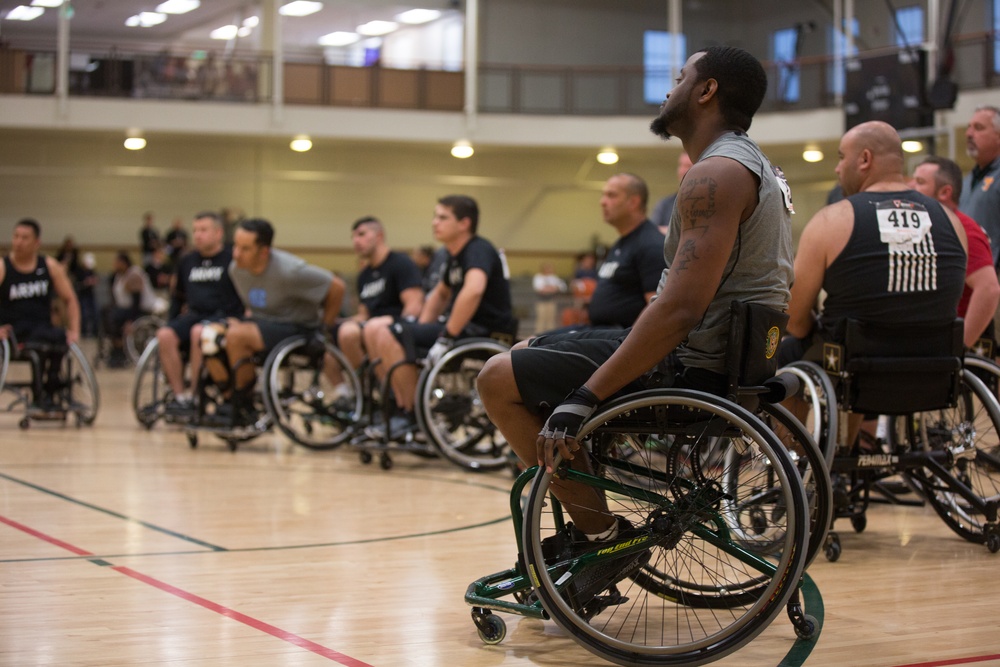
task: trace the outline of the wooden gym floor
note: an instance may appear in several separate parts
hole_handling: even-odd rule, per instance
[[[392,471],[361,464],[355,451],[311,452],[268,433],[230,453],[222,442],[206,434],[197,449],[190,449],[182,432],[159,426],[147,432],[136,424],[128,404],[132,370],[98,370],[103,406],[92,428],[38,422],[25,432],[17,428],[18,415],[0,415],[0,665],[312,666],[339,665],[491,667],[501,665],[582,666],[607,664],[580,648],[552,623],[509,616],[507,640],[492,648],[480,642],[463,598],[467,585],[478,577],[511,567],[515,556],[508,510],[509,473],[472,474],[442,462],[398,453]],[[1000,665],[1000,556],[956,537],[929,509],[882,505],[870,510],[867,531],[855,535],[846,521],[839,522],[844,551],[837,564],[819,558],[808,571],[821,593],[826,619],[811,653],[798,644],[784,614],[746,648],[716,664],[725,665],[840,665],[863,666]]]

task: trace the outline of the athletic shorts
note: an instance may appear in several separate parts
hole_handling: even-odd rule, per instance
[[[572,392],[584,384],[592,375],[620,346],[631,329],[594,329],[562,334],[542,335],[532,340],[528,347],[510,351],[511,361],[516,383],[523,403],[533,413],[544,414],[562,402]],[[697,389],[720,395],[726,392],[726,379],[723,375],[699,368],[685,368],[672,352],[655,367],[639,378],[629,383],[610,398],[647,389],[670,387]]]
[[[264,344],[264,348],[263,353],[268,353],[283,341],[294,336],[303,335],[311,335],[315,330],[315,328],[303,326],[296,323],[282,322],[260,319],[249,319],[244,321],[256,324],[263,340]]]
[[[182,347],[186,348],[189,346],[191,330],[193,326],[205,320],[214,321],[225,321],[225,318],[219,313],[207,315],[191,312],[181,314],[168,322],[166,326],[173,330],[179,339]]]

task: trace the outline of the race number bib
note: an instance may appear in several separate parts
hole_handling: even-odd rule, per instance
[[[931,222],[930,217],[925,207],[917,203],[905,200],[890,200],[876,203],[876,213],[881,241],[894,249],[901,249],[921,243],[931,229]]]

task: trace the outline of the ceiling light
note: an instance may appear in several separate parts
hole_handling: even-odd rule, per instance
[[[309,137],[305,135],[298,135],[291,141],[290,146],[291,150],[298,152],[308,152],[312,147],[312,143]]]
[[[441,16],[442,12],[438,10],[416,8],[395,15],[396,20],[404,24],[415,25],[425,23],[435,20]]]
[[[151,27],[162,23],[168,18],[166,14],[155,12],[141,12],[138,14],[130,17],[126,20],[125,24],[130,27]]]
[[[147,143],[143,137],[139,136],[130,136],[124,140],[124,147],[129,150],[141,150],[145,148]]]
[[[367,36],[378,36],[387,34],[394,31],[398,28],[398,24],[390,21],[374,20],[358,26],[356,30],[359,34]]]
[[[361,37],[355,32],[337,31],[322,36],[318,39],[318,43],[323,46],[327,46],[338,47],[350,45],[358,41]]]
[[[156,11],[171,14],[184,14],[200,7],[200,0],[166,0],[156,7]]]
[[[320,2],[304,0],[296,0],[283,6],[279,9],[279,13],[286,16],[301,17],[309,15],[318,12],[323,8],[323,4]]]
[[[246,37],[250,35],[253,29],[244,26],[238,29],[237,34],[240,37]]]
[[[32,0],[31,5],[37,7],[58,8],[63,4],[63,0]]]
[[[906,140],[902,142],[902,148],[904,152],[911,153],[918,153],[923,151],[924,147],[922,142],[917,140]]]
[[[619,160],[619,156],[616,150],[611,147],[605,147],[597,155],[597,161],[602,164],[609,165],[616,164]]]
[[[259,17],[255,16],[250,16],[243,20],[242,24],[244,27],[253,28],[259,25]]]
[[[455,142],[451,150],[451,155],[456,158],[463,159],[469,158],[474,154],[474,150],[469,141],[463,139]]]
[[[39,17],[44,13],[44,7],[32,7],[23,5],[19,5],[10,10],[5,17],[6,19],[11,20],[29,21]]]
[[[236,25],[225,25],[210,32],[210,38],[221,40],[229,40],[233,39],[237,36],[239,29]]]
[[[824,155],[822,151],[816,148],[808,148],[802,152],[802,158],[807,162],[814,163],[822,161],[824,159]]]

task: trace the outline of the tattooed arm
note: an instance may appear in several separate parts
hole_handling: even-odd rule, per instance
[[[758,183],[755,176],[736,161],[720,157],[711,157],[696,163],[686,175],[675,204],[680,209],[681,221],[680,240],[662,292],[642,313],[622,345],[591,377],[586,385],[599,399],[603,399],[642,375],[672,351],[701,319],[713,300],[735,242],[740,223],[751,215],[758,202]]]

